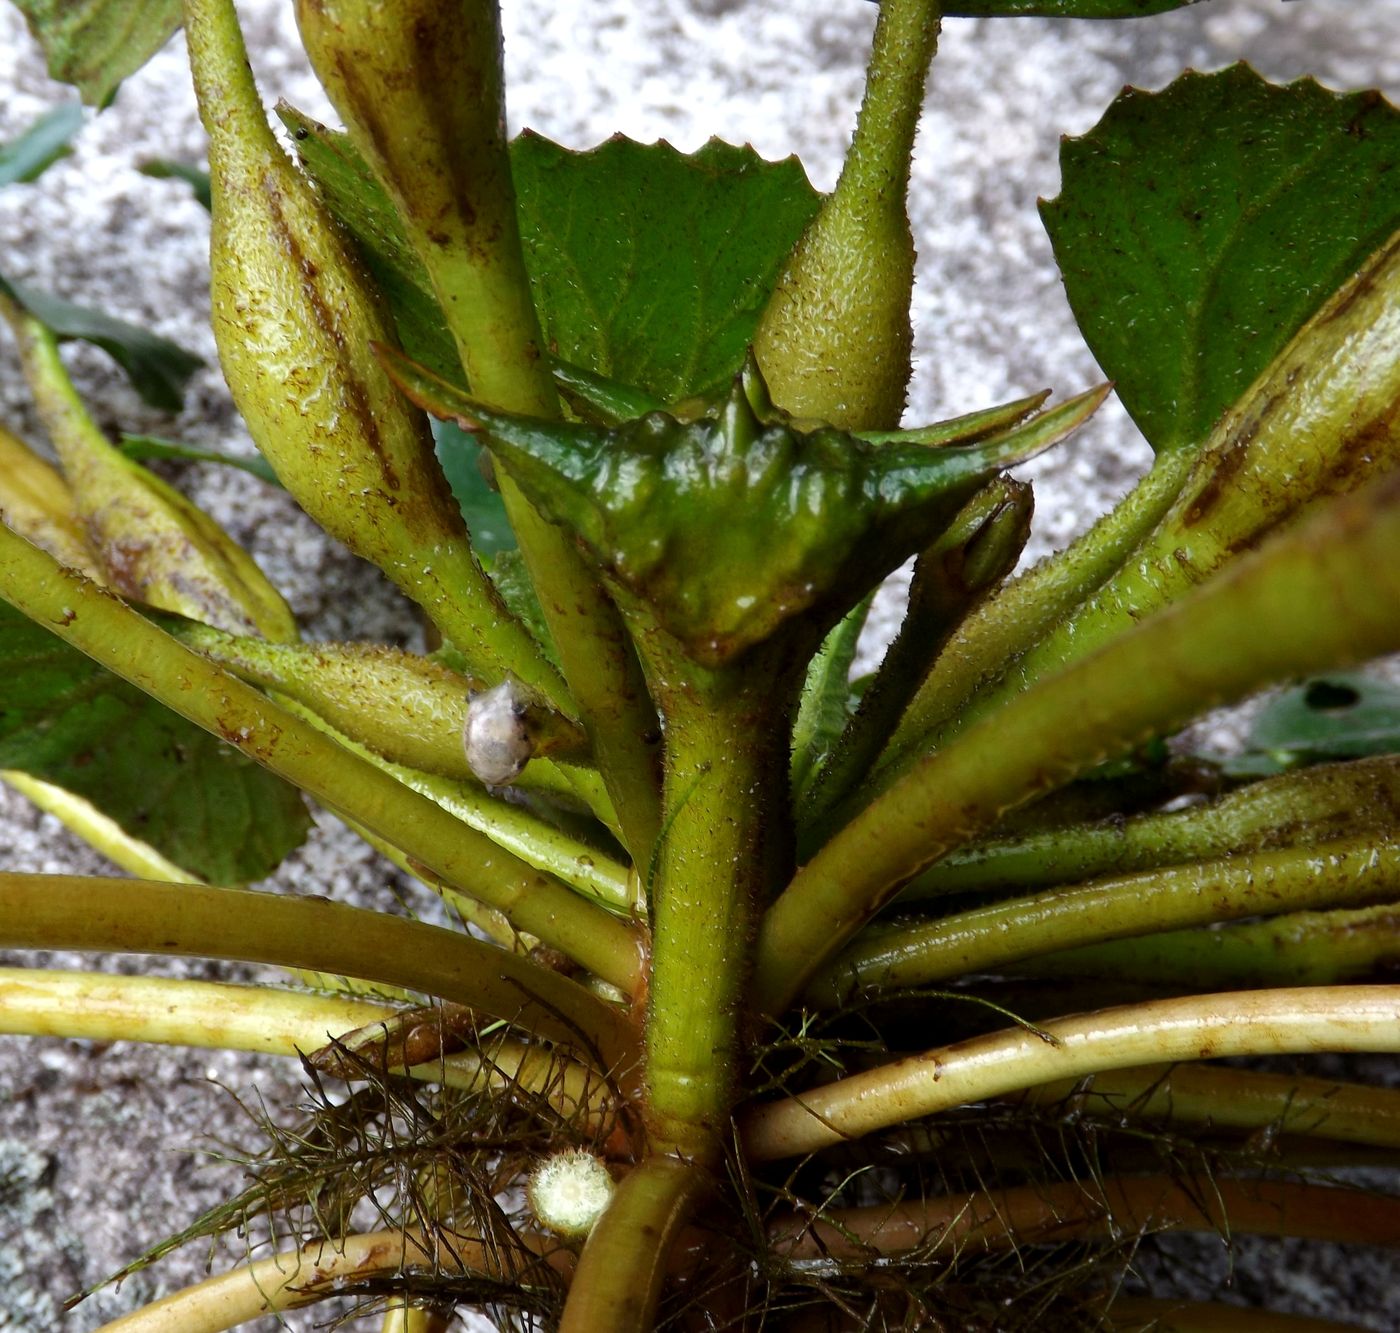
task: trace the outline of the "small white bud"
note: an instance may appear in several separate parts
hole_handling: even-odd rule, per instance
[[[464,734],[467,764],[477,778],[488,786],[506,785],[517,777],[533,754],[533,746],[527,723],[527,705],[517,685],[511,678],[497,686],[476,695],[470,700]]]
[[[534,1171],[527,1186],[527,1194],[531,1207],[540,1223],[556,1233],[573,1238],[585,1237],[606,1208],[615,1189],[615,1183],[604,1161],[583,1150],[570,1150],[549,1155]]]

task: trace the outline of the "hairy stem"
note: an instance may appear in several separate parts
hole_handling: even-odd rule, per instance
[[[1282,986],[1332,985],[1377,975],[1400,960],[1400,902],[1352,911],[1302,912],[1239,925],[1168,932],[1075,949],[1030,960],[1015,968],[1018,973],[1047,977],[1127,978],[1136,983],[1198,990]]]
[[[1400,814],[1400,757],[1387,755],[1340,764],[1322,765],[1259,781],[1215,800],[1176,811],[1052,828],[975,844],[956,851],[916,878],[901,894],[902,902],[1007,887],[1029,888],[1081,882],[1100,875],[1129,872],[1270,847],[1328,841],[1363,829],[1393,826]]]
[[[192,653],[116,599],[0,525],[0,595],[78,649],[194,722],[414,857],[446,883],[500,910],[516,928],[538,936],[613,984],[630,991],[638,985],[640,964],[638,936],[630,926],[578,898],[571,890],[521,862],[429,800],[408,789],[206,659]]]
[[[1332,506],[1100,650],[1007,703],[948,747],[926,758],[866,809],[804,866],[762,923],[758,949],[758,995],[770,1013],[788,1004],[823,963],[915,873],[994,824],[1003,814],[1156,733],[1170,730],[1211,704],[1231,700],[1278,677],[1350,663],[1400,647],[1400,570],[1391,557],[1400,544],[1400,474],[1392,474]]]
[[[1348,906],[1400,898],[1400,842],[1374,834],[1337,842],[1283,849],[1105,879],[912,924],[877,926],[862,936],[805,993],[811,1004],[837,1006],[858,991],[919,987],[960,975],[994,970],[1029,957],[1082,945],[1186,926],[1299,909]]]
[[[1176,497],[1191,467],[1191,456],[1184,452],[1164,453],[1122,501],[1081,538],[1001,588],[958,627],[906,709],[873,776],[877,791],[885,788],[921,754],[931,748],[931,739],[983,684],[996,679],[1015,660],[1116,571],[1136,544],[1154,527]]]
[[[666,720],[666,822],[658,846],[651,892],[653,940],[647,1035],[649,1127],[657,1150],[712,1162],[717,1159],[735,1092],[739,1010],[748,970],[753,919],[759,902],[776,887],[792,852],[787,844],[786,735],[790,673],[777,669],[764,652],[755,649],[732,668],[715,673],[671,657],[658,630],[647,643],[658,677],[671,682],[662,699]]]
[[[1203,995],[1120,1007],[1051,1021],[1034,1030],[1015,1028],[925,1052],[750,1111],[740,1122],[745,1145],[753,1160],[767,1160],[805,1154],[909,1120],[1050,1081],[1143,1064],[1233,1056],[1334,1051],[1400,1052],[1400,987],[1360,986]]]
[[[560,418],[560,406],[524,262],[508,151],[499,5],[481,0],[452,4],[409,0],[390,6],[365,0],[298,0],[297,15],[308,54],[354,141],[385,188],[431,280],[473,395],[502,410],[547,420]],[[501,494],[561,660],[562,669],[617,811],[625,843],[638,862],[648,858],[659,821],[659,773],[655,718],[636,659],[615,609],[566,534],[539,516],[502,466],[497,471]]]

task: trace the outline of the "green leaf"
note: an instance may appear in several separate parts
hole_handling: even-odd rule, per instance
[[[70,142],[83,124],[83,112],[80,103],[70,102],[58,106],[41,116],[21,135],[0,149],[0,186],[31,182],[56,161],[68,155]]]
[[[510,144],[526,260],[550,351],[571,370],[634,388],[664,404],[717,391],[737,371],[779,267],[820,201],[795,158],[767,163],[752,150],[712,141],[690,157],[663,143],[642,145],[618,137],[586,153],[571,152],[528,132]],[[334,215],[352,234],[394,314],[400,340],[407,355],[448,381],[465,388],[455,352],[425,270],[407,241],[393,208],[348,138],[283,105],[278,113],[295,140],[299,155]]]
[[[873,444],[828,426],[805,432],[774,407],[753,359],[701,415],[682,419],[659,411],[611,429],[516,416],[484,406],[390,349],[380,347],[380,362],[413,402],[482,436],[541,514],[571,532],[586,555],[620,589],[648,604],[659,623],[703,666],[720,667],[801,615],[800,633],[825,632],[865,591],[914,551],[928,544],[984,480],[1062,440],[1098,408],[1107,389],[1094,390],[977,445]]]
[[[143,400],[162,411],[178,411],[182,405],[184,385],[203,361],[174,343],[143,328],[4,278],[0,273],[0,292],[10,297],[62,339],[79,339],[98,345],[118,362]]]
[[[574,153],[527,132],[512,144],[512,168],[520,204],[522,239],[548,345],[558,356],[591,372],[640,389],[667,403],[719,391],[739,368],[781,264],[817,208],[820,200],[795,158],[767,163],[752,150],[713,140],[689,157],[663,142],[646,146],[617,137],[586,153]]]
[[[1258,716],[1248,738],[1248,751],[1271,757],[1282,767],[1400,752],[1400,687],[1362,672],[1345,672],[1319,677],[1287,691],[1269,704]]]
[[[207,211],[212,209],[210,176],[207,171],[191,165],[168,159],[152,159],[141,164],[139,169],[142,174],[154,179],[174,179],[182,181],[190,186],[196,199]]]
[[[135,435],[123,433],[118,446],[121,453],[134,461],[143,462],[155,459],[210,463],[239,468],[274,486],[282,486],[270,465],[260,456],[242,458],[186,445],[180,442],[149,435]]]
[[[138,69],[162,47],[180,24],[182,9],[180,0],[15,0],[31,31],[45,51],[51,77],[77,86],[88,104],[100,106],[106,104],[122,80]]]
[[[560,659],[536,592],[522,555],[518,548],[500,551],[492,562],[489,574],[507,607],[529,630],[550,662],[558,668]]]
[[[466,522],[473,548],[482,556],[487,557],[516,547],[516,540],[499,493],[488,481],[483,470],[483,451],[477,440],[453,422],[434,420],[432,426],[437,456],[445,476]]]
[[[1091,349],[1154,450],[1169,450],[1196,445],[1312,314],[1400,225],[1400,114],[1375,92],[1337,96],[1308,79],[1283,87],[1269,85],[1243,64],[1213,75],[1187,74],[1158,95],[1129,89],[1116,100],[1094,131],[1062,147],[1063,192],[1041,208],[1072,307]]]
[[[311,822],[297,790],[119,679],[7,605],[0,603],[0,671],[7,685],[0,701],[0,767],[21,770],[87,799],[127,831],[179,865],[215,883],[245,883],[265,877],[303,840]]]
[[[850,675],[860,637],[873,600],[873,592],[844,617],[829,633],[808,667],[793,726],[790,785],[794,804],[800,803],[819,773],[824,760],[841,735],[854,709]]]
[[[316,185],[328,209],[350,233],[393,316],[400,344],[410,357],[443,378],[465,388],[455,344],[442,315],[426,271],[406,237],[394,207],[345,133],[331,130],[283,103],[276,112],[293,138],[300,161]]]

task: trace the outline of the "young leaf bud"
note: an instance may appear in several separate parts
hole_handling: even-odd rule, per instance
[[[563,687],[518,622],[508,615],[471,553],[464,524],[436,462],[425,420],[399,395],[374,358],[372,344],[393,342],[390,322],[346,240],[272,134],[251,76],[231,0],[186,0],[186,31],[200,110],[209,138],[213,215],[211,255],[214,328],[225,378],[255,440],[293,496],[322,527],[384,571],[423,608],[480,673],[495,679],[509,671],[561,701]]]
[[[935,0],[885,0],[880,6],[865,98],[852,145],[839,182],[805,232],[781,274],[759,324],[753,347],[778,405],[797,417],[822,421],[849,430],[883,430],[899,424],[911,367],[910,309],[915,255],[905,204],[911,155],[927,70],[939,33],[939,7]]]
[[[615,589],[646,604],[657,622],[700,664],[718,668],[800,616],[807,631],[827,628],[866,590],[913,552],[926,546],[980,486],[1001,469],[1025,460],[1068,435],[1102,403],[1107,388],[1094,390],[976,445],[935,447],[892,441],[876,445],[830,427],[805,432],[770,405],[757,369],[751,362],[701,417],[683,421],[659,411],[612,429],[540,421],[492,411],[401,358],[392,363],[395,376],[415,400],[483,435],[542,514],[569,530]]]

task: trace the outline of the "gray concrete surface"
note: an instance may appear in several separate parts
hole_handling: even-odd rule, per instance
[[[948,22],[920,143],[912,205],[920,250],[918,366],[910,417],[944,416],[1051,385],[1068,394],[1096,378],[1067,311],[1033,201],[1057,190],[1056,135],[1087,130],[1124,82],[1159,87],[1185,67],[1214,68],[1246,55],[1275,79],[1313,73],[1331,87],[1376,86],[1400,94],[1400,0],[1210,0],[1196,8],[1136,24],[1096,25],[1033,20]],[[0,1039],[0,1169],[22,1185],[0,1208],[0,1329],[87,1330],[201,1274],[204,1252],[178,1257],[61,1317],[58,1302],[213,1202],[238,1174],[204,1159],[205,1135],[249,1138],[217,1083],[276,1102],[292,1095],[284,1066],[229,1056]],[[695,148],[711,134],[753,142],[767,156],[798,152],[818,186],[830,186],[850,127],[874,7],[855,0],[655,0],[651,4],[514,0],[505,4],[513,122],[582,148],[615,132]],[[0,191],[0,270],[155,327],[207,356],[184,413],[173,422],[143,408],[100,354],[76,348],[71,360],[103,423],[234,449],[248,448],[213,365],[205,296],[207,219],[180,186],[139,176],[134,165],[148,155],[200,160],[202,143],[178,38],[85,128],[74,155],[34,186]],[[251,548],[292,601],[310,635],[412,639],[413,619],[378,576],[330,547],[284,498],[229,470],[187,469],[181,482]],[[1385,1262],[1330,1255],[1310,1263],[1292,1249],[1260,1243],[1237,1250],[1233,1297],[1250,1305],[1281,1297],[1302,1312],[1350,1315],[1375,1331],[1400,1327]],[[1036,464],[1040,553],[1084,527],[1144,466],[1147,451],[1121,413],[1112,407],[1073,445]],[[420,899],[333,821],[322,817],[311,841],[275,878],[279,888],[383,905]],[[263,91],[324,115],[324,102],[298,54],[287,0],[240,0]],[[0,142],[69,92],[50,82],[15,10],[0,3]],[[101,860],[12,795],[0,793],[0,856],[8,869],[102,872]],[[0,419],[34,434],[11,350],[0,338]],[[897,591],[885,603],[875,637],[898,622]],[[1225,1282],[1229,1268],[1217,1248],[1209,1282]],[[180,974],[229,975],[229,970],[190,965]],[[125,958],[102,965],[132,970],[150,965]]]

